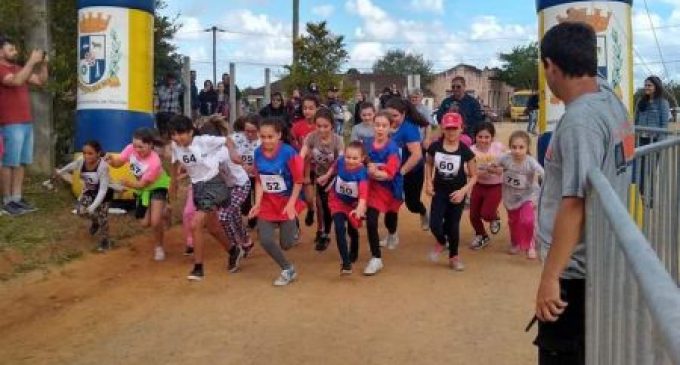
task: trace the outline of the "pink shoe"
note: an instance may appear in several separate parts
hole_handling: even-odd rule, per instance
[[[517,255],[519,252],[519,250],[516,245],[515,247],[513,244],[508,251],[508,254],[511,255]]]
[[[531,249],[527,250],[527,258],[531,260],[533,260],[537,258],[537,253],[535,249],[536,248],[529,248]]]
[[[430,253],[429,256],[430,261],[435,262],[439,261],[438,260],[439,255],[445,250],[445,246],[438,244],[440,243],[435,243],[435,244]]]
[[[462,261],[459,257],[460,256],[454,256],[449,259],[449,265],[452,270],[459,271],[464,271],[465,267]]]

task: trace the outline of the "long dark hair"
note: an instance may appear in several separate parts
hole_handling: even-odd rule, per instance
[[[645,94],[642,97],[638,103],[638,111],[645,111],[648,107],[651,101],[658,99],[663,96],[663,84],[660,78],[652,75],[645,79],[645,83],[649,82],[653,84],[655,88],[654,93],[651,97]]]
[[[141,141],[146,144],[150,144],[157,147],[162,147],[165,145],[158,132],[156,129],[145,127],[136,129],[133,135],[133,139],[137,139]]]
[[[429,123],[418,111],[414,105],[407,100],[400,97],[391,97],[386,103],[385,108],[391,108],[405,114],[406,118],[415,124],[421,127],[425,127],[429,125]]]

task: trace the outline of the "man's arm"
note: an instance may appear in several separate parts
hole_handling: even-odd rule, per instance
[[[42,86],[46,85],[49,77],[48,68],[48,63],[49,59],[46,56],[44,61],[41,64],[40,69],[38,74],[32,74],[29,79],[29,83],[36,86]]]
[[[542,321],[555,321],[564,310],[567,304],[561,300],[559,279],[561,274],[568,264],[571,256],[580,239],[584,227],[585,215],[585,199],[577,197],[563,197],[559,207],[555,219],[552,244],[544,264],[536,300],[536,316]]]
[[[2,80],[2,84],[6,86],[16,87],[21,86],[28,82],[32,75],[35,65],[42,61],[43,53],[39,50],[34,50],[31,55],[29,59],[23,68],[19,72],[15,74],[11,74],[4,76]]]

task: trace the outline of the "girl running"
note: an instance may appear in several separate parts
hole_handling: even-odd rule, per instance
[[[343,152],[344,146],[342,138],[333,132],[334,128],[333,115],[329,109],[323,108],[318,110],[314,118],[316,126],[316,130],[309,134],[306,138],[300,154],[301,158],[305,160],[305,169],[312,172],[313,176],[320,177],[326,174],[337,159]],[[315,249],[318,251],[324,251],[330,242],[329,236],[333,219],[328,204],[328,183],[331,179],[325,179],[322,184],[318,178],[315,182],[316,195],[317,225],[317,231],[315,241]]]
[[[258,228],[260,241],[264,249],[282,269],[280,276],[272,283],[276,286],[282,286],[287,285],[296,279],[297,275],[294,267],[286,258],[282,250],[287,250],[293,246],[297,232],[296,217],[304,208],[304,203],[298,198],[302,189],[304,162],[292,147],[281,142],[281,123],[278,119],[266,118],[261,122],[259,131],[262,144],[255,152],[254,158],[256,201],[249,214],[250,218],[258,217]],[[275,231],[278,227],[280,232],[279,243],[275,242]]]
[[[488,167],[499,159],[506,149],[502,143],[494,141],[495,133],[495,126],[489,122],[482,122],[476,132],[475,137],[476,143],[470,149],[475,153],[478,170],[478,179],[472,190],[470,201],[470,221],[475,231],[475,237],[469,247],[476,250],[486,247],[491,242],[486,230],[483,221],[489,222],[491,234],[496,234],[500,231],[501,223],[498,210],[502,197],[502,180],[500,176],[489,171]]]
[[[196,211],[193,217],[191,226],[194,248],[194,266],[187,279],[193,281],[199,281],[203,279],[204,275],[203,261],[204,257],[204,250],[203,229],[207,222],[208,230],[229,253],[228,268],[230,272],[238,271],[243,252],[236,242],[232,242],[231,248],[218,224],[217,209],[226,204],[229,198],[229,191],[224,181],[220,175],[219,167],[222,157],[222,151],[226,149],[226,137],[199,135],[195,132],[192,120],[184,116],[175,116],[170,121],[169,125],[172,141],[172,149],[173,177],[179,175],[181,166],[185,169],[192,183],[193,201]],[[171,196],[176,198],[177,188],[177,183],[173,183],[171,189]]]
[[[404,180],[404,199],[407,207],[410,212],[419,214],[421,219],[421,226],[423,230],[429,230],[429,223],[426,206],[421,202],[421,196],[424,180],[422,141],[420,128],[429,126],[428,122],[410,102],[401,98],[393,97],[387,101],[385,109],[390,117],[392,126],[395,130],[391,138],[399,147],[402,164],[400,171]],[[387,247],[396,247],[399,241],[398,236],[396,234],[387,236],[386,243]]]
[[[534,241],[535,219],[533,199],[538,187],[536,182],[538,177],[543,175],[544,171],[536,159],[529,155],[530,137],[526,131],[516,131],[511,134],[509,142],[511,152],[502,156],[492,168],[495,173],[502,174],[503,184],[502,192],[504,204],[508,212],[508,221],[511,237],[511,245],[509,253],[513,255],[524,251],[529,259],[536,259],[536,253]]]
[[[367,169],[369,177],[369,193],[368,208],[366,214],[368,239],[372,256],[364,271],[364,275],[376,275],[383,267],[378,229],[378,220],[380,212],[385,214],[385,225],[388,230],[389,237],[396,237],[398,221],[398,212],[403,202],[403,178],[400,172],[401,161],[399,155],[399,147],[389,138],[390,128],[390,122],[388,114],[384,112],[378,112],[374,120],[375,138],[367,143],[368,164]],[[387,247],[393,250],[394,244]]]
[[[352,273],[352,265],[358,259],[359,241],[359,229],[367,209],[366,204],[368,196],[368,172],[364,164],[365,155],[363,142],[353,141],[345,148],[344,156],[339,157],[334,166],[329,169],[327,173],[319,178],[319,185],[325,185],[335,173],[337,176],[333,182],[329,191],[329,205],[335,226],[336,241],[341,258],[341,275],[348,275]],[[348,252],[346,239],[348,233],[350,237],[350,248]]]
[[[162,143],[153,129],[147,128],[140,128],[135,131],[132,142],[117,156],[107,154],[106,161],[112,168],[118,168],[129,162],[130,168],[136,180],[124,180],[123,185],[127,188],[137,190],[137,206],[136,217],[142,220],[142,225],[146,227],[150,226],[154,233],[155,239],[154,260],[159,261],[165,260],[164,241],[164,216],[168,202],[168,191],[171,180],[164,170],[158,153],[154,150],[154,146],[162,146]]]
[[[74,171],[79,171],[79,175],[83,185],[82,191],[78,201],[78,214],[89,217],[91,221],[89,232],[92,235],[99,233],[100,239],[97,249],[100,253],[111,248],[109,237],[108,214],[108,210],[113,197],[113,191],[109,186],[109,166],[102,158],[104,154],[98,141],[91,140],[86,142],[82,149],[82,158],[72,162],[60,169],[56,169],[56,176],[61,177],[67,175],[72,175]],[[72,181],[71,179],[63,178],[67,181]]]
[[[247,216],[252,206],[254,199],[254,170],[253,166],[254,158],[254,152],[261,144],[258,132],[259,125],[262,119],[258,114],[251,114],[247,116],[239,118],[234,122],[234,128],[236,132],[230,136],[235,146],[237,153],[241,156],[242,162],[242,166],[248,174],[251,188],[249,195],[242,206],[242,214]],[[248,221],[248,227],[254,228],[257,222],[257,218],[253,218]]]
[[[302,100],[302,112],[304,118],[296,121],[293,125],[291,131],[291,145],[300,153],[306,137],[315,130],[316,126],[314,118],[320,104],[319,99],[314,95],[305,95]],[[310,173],[310,169],[305,169],[304,174],[304,196],[307,206],[307,212],[305,218],[305,224],[310,227],[314,222],[314,199],[313,182],[314,178]]]
[[[365,144],[368,140],[373,138],[374,136],[373,120],[374,120],[376,111],[373,103],[363,102],[359,105],[361,122],[362,123],[358,123],[352,128],[350,140],[353,141],[359,141]]]
[[[443,139],[432,143],[427,153],[426,172],[426,193],[432,197],[430,215],[430,228],[437,241],[430,255],[430,259],[435,263],[439,255],[448,245],[449,251],[449,265],[451,269],[458,271],[464,270],[464,266],[458,252],[460,235],[459,228],[462,215],[465,205],[465,198],[476,182],[477,178],[475,155],[465,144],[460,141],[463,125],[462,117],[457,113],[446,113],[442,118]]]

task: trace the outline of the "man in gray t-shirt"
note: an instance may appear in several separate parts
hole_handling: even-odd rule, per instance
[[[539,200],[538,215],[538,240],[544,265],[536,300],[536,316],[539,320],[539,331],[535,343],[539,348],[539,364],[585,364],[585,247],[583,233],[585,224],[585,203],[588,172],[594,169],[602,171],[621,198],[625,199],[630,177],[628,161],[632,156],[632,127],[625,107],[609,87],[597,80],[596,37],[591,27],[582,23],[562,23],[547,31],[541,43],[541,56],[548,84],[553,93],[565,103],[565,113],[556,127],[545,157],[545,178]]]

